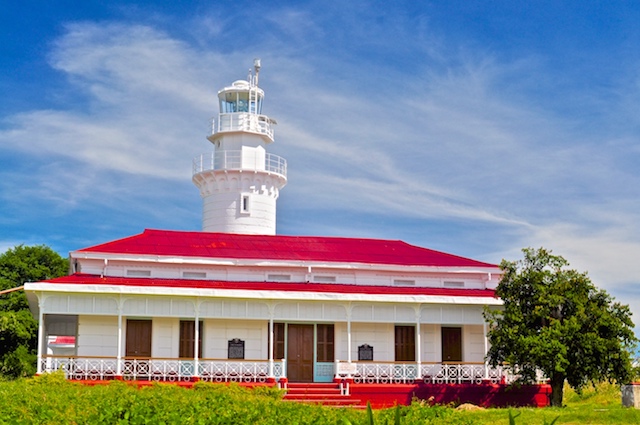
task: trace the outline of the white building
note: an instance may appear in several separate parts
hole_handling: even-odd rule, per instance
[[[262,114],[263,92],[258,86],[259,60],[247,81],[237,81],[219,92],[220,111],[209,140],[214,144],[214,153],[195,158],[193,179],[203,198],[203,232],[148,230],[134,236],[71,252],[71,276],[24,284],[34,314],[39,320],[38,373],[63,368],[72,379],[196,380],[262,382],[330,382],[336,380],[357,383],[444,382],[469,383],[503,380],[502,372],[484,365],[487,343],[483,307],[500,305],[493,292],[502,274],[498,266],[414,246],[399,241],[349,238],[280,236],[275,234],[276,199],[286,182],[286,160],[266,152],[266,146],[274,141],[273,120]]]

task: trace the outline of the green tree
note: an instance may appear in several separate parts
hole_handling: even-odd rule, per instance
[[[29,310],[27,299],[23,291],[14,291],[0,295],[0,376],[12,378],[31,375],[35,372],[35,364],[37,348],[37,324]],[[49,247],[43,245],[37,246],[27,246],[19,245],[0,255],[0,291],[18,287],[25,283],[45,280],[67,274],[69,267],[68,260],[63,258]]]
[[[568,268],[569,263],[562,257],[553,255],[543,248],[537,250],[529,248],[523,250],[525,259],[513,262],[502,260],[501,267],[504,273],[495,293],[504,301],[503,309],[484,312],[490,327],[488,338],[491,345],[488,355],[490,363],[495,366],[506,361],[527,383],[535,380],[536,371],[540,371],[551,381],[551,406],[562,406],[564,381],[579,392],[586,383],[610,380],[625,383],[632,379],[632,351],[637,341],[633,329],[629,307],[617,302],[603,290],[596,288],[587,275]]]

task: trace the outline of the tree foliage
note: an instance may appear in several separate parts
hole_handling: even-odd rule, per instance
[[[537,249],[523,249],[524,259],[512,262],[503,260],[500,267],[505,272],[495,292],[504,302],[503,310],[486,311],[485,316],[491,326],[488,336],[491,346],[488,353],[490,363],[495,366],[505,362],[515,369],[525,381],[533,381],[539,369],[550,381],[552,390],[551,401],[552,406],[562,406],[564,381],[579,391],[586,383],[613,380],[623,383],[632,380],[632,351],[637,341],[633,329],[629,307],[616,302],[606,291],[596,288],[587,275],[568,268],[569,264],[563,257],[553,255],[543,248]]]
[[[37,337],[37,324],[29,310],[27,299],[23,291],[17,291],[0,295],[0,376],[15,378],[15,377],[31,375],[35,372],[35,365]],[[63,258],[49,247],[43,246],[26,246],[20,245],[0,255],[0,290],[15,288],[20,286],[27,282],[40,281],[68,274],[68,260]]]

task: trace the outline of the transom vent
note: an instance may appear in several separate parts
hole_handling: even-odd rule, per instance
[[[403,286],[415,286],[416,282],[415,280],[407,279],[394,279],[393,283],[394,285]]]

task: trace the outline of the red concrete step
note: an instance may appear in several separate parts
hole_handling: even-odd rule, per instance
[[[339,389],[339,384],[335,383],[288,383],[286,388],[293,389],[301,389],[316,388],[335,389]]]
[[[354,399],[347,395],[342,395],[339,384],[331,383],[289,383],[284,400],[291,401],[315,404],[320,404],[334,406],[354,406],[359,404],[360,400]]]
[[[327,406],[338,407],[345,407],[360,408],[361,406],[360,400],[354,399],[347,397],[343,398],[345,399],[337,400],[328,399],[318,400],[303,400],[285,399],[282,401],[296,403],[315,404]]]

